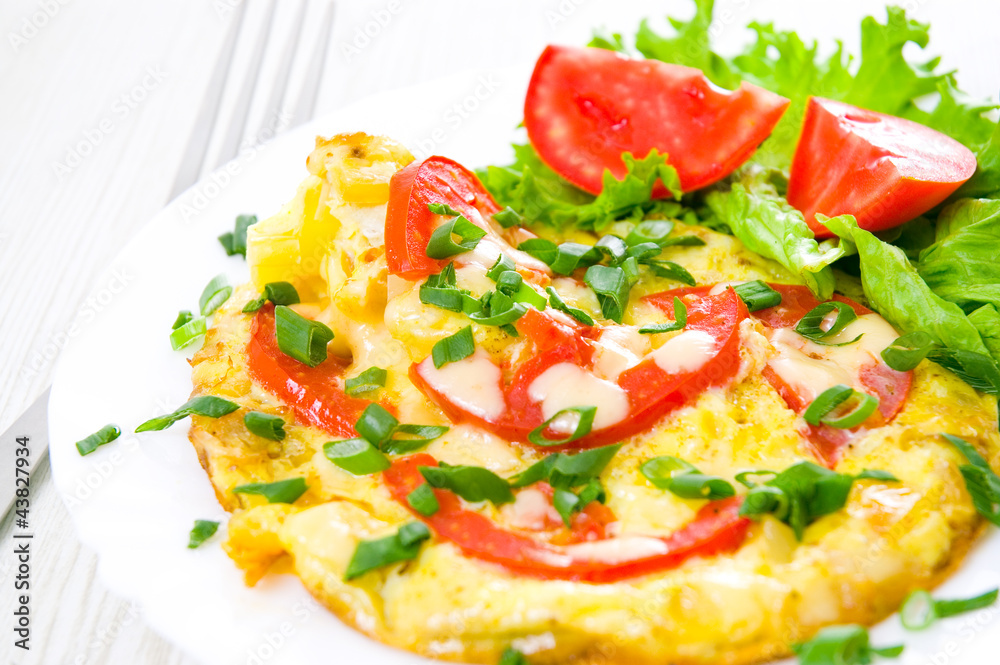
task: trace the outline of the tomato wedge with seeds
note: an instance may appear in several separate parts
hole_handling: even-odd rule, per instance
[[[332,356],[316,367],[310,367],[284,354],[278,346],[275,334],[274,306],[268,302],[258,311],[251,324],[251,334],[247,349],[247,365],[250,376],[265,389],[278,397],[293,409],[296,419],[317,427],[334,436],[349,438],[357,436],[354,425],[370,401],[349,396],[344,392],[344,374],[350,363]],[[393,411],[389,405],[382,405]]]
[[[533,577],[599,583],[608,583],[675,568],[690,558],[710,556],[739,549],[746,537],[751,520],[739,517],[740,497],[707,503],[692,521],[669,536],[643,539],[647,545],[659,543],[658,552],[651,554],[647,550],[631,556],[616,553],[614,559],[602,560],[587,549],[602,542],[596,541],[566,546],[553,545],[526,535],[503,529],[481,514],[465,509],[456,495],[445,490],[434,490],[440,509],[429,518],[411,510],[415,517],[425,522],[439,538],[455,544],[466,556],[498,564],[512,572]],[[406,498],[409,493],[425,482],[418,468],[422,466],[437,466],[437,461],[428,454],[417,454],[396,460],[382,476],[392,496],[404,506],[409,507]]]
[[[584,437],[566,444],[565,449],[579,449],[616,442],[647,429],[669,412],[686,404],[711,385],[720,385],[732,378],[739,368],[739,324],[747,314],[743,303],[732,289],[715,296],[691,296],[687,298],[688,318],[685,332],[703,333],[701,340],[710,340],[713,346],[699,365],[666,371],[652,354],[619,375],[615,384],[627,399],[627,414],[615,423],[592,431]],[[546,421],[541,403],[532,394],[532,384],[545,372],[557,365],[567,363],[587,371],[592,368],[600,327],[584,327],[564,317],[530,308],[515,326],[533,345],[527,359],[515,367],[505,368],[512,378],[501,387],[504,404],[502,412],[494,417],[485,417],[473,412],[438,382],[431,357],[413,365],[410,372],[411,380],[427,396],[432,399],[455,421],[470,421],[510,441],[526,442],[530,433]],[[601,404],[580,403],[575,406],[596,406],[600,410]],[[547,433],[551,440],[559,436]]]
[[[743,163],[771,133],[790,101],[765,89],[745,83],[733,92],[717,89],[698,69],[651,60],[635,60],[604,49],[548,46],[537,61],[526,98],[524,116],[529,138],[542,160],[566,180],[593,194],[601,193],[605,169],[620,179],[627,173],[622,154],[629,151],[637,158],[645,158],[653,148],[669,155],[668,163],[677,169],[683,191],[697,190],[723,178]],[[656,198],[668,195],[667,189],[658,183],[653,193]]]
[[[816,212],[831,216],[853,214],[860,228],[875,232],[891,228],[916,217],[940,203],[974,174],[977,164],[975,155],[959,142],[922,124],[827,99],[812,97],[808,103],[802,133],[793,159],[787,195],[790,204],[801,211],[817,238],[833,237],[832,233],[815,220]]]

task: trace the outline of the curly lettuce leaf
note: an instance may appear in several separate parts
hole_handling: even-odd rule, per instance
[[[992,305],[985,305],[968,314],[968,318],[976,327],[985,345],[994,359],[1000,361],[1000,312]]]
[[[826,226],[846,243],[855,247],[860,259],[862,285],[870,305],[898,329],[908,333],[920,330],[927,332],[935,343],[954,349],[989,355],[989,351],[976,327],[958,305],[947,301],[935,294],[912,265],[902,250],[880,240],[870,232],[859,229],[852,216],[841,216],[825,221]]]
[[[707,195],[706,202],[714,214],[724,222],[749,250],[776,261],[801,279],[820,300],[830,299],[837,283],[830,265],[850,251],[846,245],[829,242],[818,243],[800,211],[791,207],[767,178],[767,173],[759,169],[754,171],[744,169],[740,182],[734,183],[729,191],[713,191]]]
[[[501,206],[509,206],[531,221],[561,228],[572,227],[588,230],[601,230],[617,220],[625,218],[640,218],[652,212],[660,212],[672,217],[681,212],[681,207],[676,201],[650,200],[653,187],[659,180],[678,200],[681,195],[680,184],[676,169],[668,164],[668,157],[653,150],[645,158],[637,159],[627,152],[623,157],[627,168],[627,174],[620,180],[605,170],[602,192],[596,197],[579,189],[563,179],[544,163],[530,145],[514,145],[516,163],[506,167],[491,166],[477,173],[484,184]]]
[[[962,185],[956,193],[954,197],[993,198],[1000,197],[1000,123],[998,123],[989,139],[977,152],[977,169],[972,178]]]

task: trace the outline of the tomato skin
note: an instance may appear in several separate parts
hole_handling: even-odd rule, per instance
[[[432,456],[421,453],[397,459],[382,477],[393,497],[431,528],[438,537],[454,544],[468,557],[499,564],[511,572],[532,577],[598,583],[609,583],[670,569],[695,556],[707,556],[736,550],[745,540],[751,520],[738,516],[741,497],[707,503],[693,521],[672,534],[661,539],[667,546],[666,553],[609,563],[572,556],[572,550],[501,528],[481,514],[465,509],[456,495],[445,490],[434,490],[440,508],[434,515],[427,517],[413,511],[406,500],[408,494],[425,482],[418,470],[418,466],[437,466],[437,461]]]
[[[811,97],[808,103],[802,133],[793,159],[787,195],[790,204],[801,211],[817,238],[833,237],[832,233],[816,221],[815,213],[831,216],[853,214],[862,230],[879,231],[894,227],[918,216],[940,203],[974,174],[977,164],[975,155],[965,146],[945,135],[918,123],[823,98]]]
[[[652,149],[669,154],[669,163],[677,169],[683,191],[697,190],[726,176],[745,161],[768,136],[789,104],[787,99],[746,82],[733,92],[719,90],[697,69],[650,60],[634,60],[608,50],[549,45],[537,61],[525,101],[525,124],[530,140],[542,159],[561,176],[592,194],[601,192],[605,168],[620,180],[627,171],[621,153],[630,152],[637,158],[645,158]],[[653,193],[655,198],[668,195],[667,189],[658,183]]]
[[[247,348],[247,365],[250,376],[265,389],[277,396],[292,408],[297,419],[339,437],[350,438],[357,436],[354,424],[371,401],[348,396],[344,391],[344,374],[350,363],[332,356],[316,367],[309,367],[284,354],[278,347],[275,335],[274,305],[267,303],[256,314],[251,324],[251,336]]]

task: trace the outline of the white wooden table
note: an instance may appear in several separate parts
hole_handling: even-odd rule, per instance
[[[72,333],[71,323],[101,307],[87,296],[107,287],[93,280],[132,235],[165,204],[237,0],[4,0],[0,5],[0,265],[0,431],[5,430],[51,381],[53,366]],[[547,42],[585,43],[595,25],[631,33],[641,16],[689,15],[692,7],[683,0],[625,2],[605,0],[510,0],[491,2],[452,0],[339,0],[317,105],[317,117],[371,93],[434,79],[463,69],[529,63]],[[33,484],[32,511],[36,527],[31,651],[14,650],[8,627],[14,602],[11,520],[0,525],[0,663],[82,665],[114,663],[195,664],[145,625],[141,608],[109,594],[95,575],[97,559],[77,541],[69,517],[43,466]],[[911,0],[901,2],[934,27],[931,52],[945,54],[945,65],[962,67],[962,87],[979,96],[994,96],[1000,83],[1000,44],[994,39],[1000,5],[990,0]],[[836,34],[857,51],[857,16],[878,6],[861,0],[822,3],[773,0],[718,0],[716,31],[725,51],[746,38],[742,26],[754,17],[797,29],[803,37],[829,41]],[[250,115],[250,128],[260,121],[279,56],[269,51]],[[293,2],[280,2],[272,39],[280,43],[292,22]],[[327,0],[311,0],[303,39],[313,39]],[[232,69],[239,74],[251,59],[250,38],[241,40]],[[263,1],[247,0],[249,24],[262,18]],[[235,104],[235,83],[226,90],[221,117]],[[307,58],[296,60],[291,86],[302,77]],[[328,133],[363,128],[328,127]],[[243,35],[256,35],[256,28],[244,26]]]

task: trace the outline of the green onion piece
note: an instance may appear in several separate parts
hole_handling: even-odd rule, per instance
[[[699,237],[692,235],[685,235],[683,236],[677,236],[670,238],[668,238],[661,242],[661,247],[665,248],[675,246],[703,246],[707,243]]]
[[[776,306],[781,304],[782,300],[781,294],[772,288],[767,284],[760,280],[755,280],[734,286],[733,289],[745,304],[750,312],[754,312]]]
[[[909,371],[915,368],[935,346],[933,339],[929,334],[923,331],[916,331],[897,338],[892,344],[881,352],[881,356],[888,366],[898,371]]]
[[[476,466],[450,466],[442,463],[439,467],[421,466],[417,468],[431,487],[449,490],[469,502],[489,501],[497,507],[515,500],[508,482],[487,469]]]
[[[601,259],[602,253],[594,247],[574,242],[566,242],[559,245],[555,257],[550,264],[550,268],[557,274],[570,275],[579,267],[595,264]]]
[[[546,298],[527,283],[522,282],[516,293],[512,296],[515,302],[531,305],[540,311],[545,309],[547,302]]]
[[[553,287],[550,286],[545,288],[549,296],[549,304],[555,309],[564,312],[586,326],[593,326],[595,322],[591,316],[581,309],[570,307],[558,294]]]
[[[744,486],[751,489],[766,481],[771,480],[779,474],[769,470],[758,470],[756,471],[749,471],[741,472],[735,475],[735,480]]]
[[[604,316],[618,323],[622,322],[628,302],[630,287],[624,272],[621,268],[596,265],[587,269],[584,279],[585,283],[596,293]]]
[[[188,310],[180,310],[177,316],[171,327],[172,330],[176,330],[194,319],[192,312]]]
[[[441,203],[428,203],[428,210],[434,214],[445,216],[450,216],[454,217],[462,215],[461,213],[448,205]]]
[[[848,324],[855,320],[857,316],[853,309],[845,303],[838,301],[829,301],[819,305],[803,316],[794,328],[795,332],[818,344],[833,346],[843,346],[857,342],[861,335],[847,342],[837,343],[826,342],[825,338],[834,336],[844,329]],[[832,325],[827,330],[822,327],[827,315],[835,311],[837,315]]]
[[[508,206],[492,216],[493,220],[497,222],[502,228],[510,228],[516,226],[522,226],[524,223],[524,219],[519,213],[509,206]]]
[[[486,231],[472,223],[463,216],[459,215],[437,227],[431,235],[426,250],[426,256],[435,259],[443,259],[475,249],[481,238],[486,235]],[[452,238],[453,234],[459,236],[460,241],[456,243]]]
[[[601,237],[594,245],[594,249],[601,253],[612,265],[620,264],[628,255],[628,247],[623,239],[613,234],[608,234]]]
[[[687,310],[685,305],[679,297],[675,296],[673,304],[674,316],[674,321],[670,323],[658,324],[639,328],[638,332],[641,334],[654,334],[681,330],[687,325]]]
[[[1000,479],[985,459],[974,446],[962,438],[948,434],[942,434],[942,437],[956,447],[971,464],[960,465],[959,469],[965,481],[966,487],[972,499],[974,507],[985,518],[995,525],[1000,526]]]
[[[812,640],[792,646],[793,651],[797,654],[800,665],[868,665],[875,655],[890,658],[899,657],[904,647],[872,648],[867,630],[859,625],[828,626],[819,631]]]
[[[461,360],[472,355],[476,351],[471,326],[467,326],[458,332],[435,343],[432,348],[432,357],[435,367],[439,369],[447,364]]]
[[[504,326],[514,323],[526,313],[527,309],[524,304],[516,303],[503,293],[492,292],[488,301],[490,313],[488,315],[482,312],[468,314],[471,320],[480,325],[487,326]],[[459,360],[474,352],[473,346],[472,351],[454,359]],[[468,343],[474,344],[470,331]],[[435,356],[435,365],[437,366],[437,360]],[[503,303],[495,306],[494,303]],[[468,347],[459,347],[463,350]]]
[[[516,271],[516,265],[513,259],[502,253],[501,253],[493,265],[487,273],[487,277],[496,282],[503,273],[510,271]]]
[[[692,464],[673,456],[660,456],[645,462],[640,468],[643,475],[656,487],[669,491],[682,498],[715,500],[735,496],[735,490],[729,482],[719,477],[702,474]]]
[[[874,470],[864,469],[863,471],[855,476],[855,480],[877,480],[891,482],[901,482],[893,473],[881,470]]]
[[[429,276],[425,283],[419,288],[419,298],[422,303],[427,304],[458,313],[478,311],[480,307],[479,301],[472,297],[468,290],[457,288],[454,264],[450,262],[439,274]]]
[[[640,261],[658,256],[662,252],[662,248],[658,244],[651,242],[644,242],[635,245],[628,248],[628,255]]]
[[[173,350],[180,350],[188,346],[196,341],[206,334],[207,330],[207,321],[205,317],[194,318],[173,330],[169,336],[170,343]]]
[[[519,488],[528,486],[535,483],[547,480],[554,464],[562,453],[553,453],[533,464],[524,470],[508,479],[509,484],[513,488]]]
[[[659,246],[669,235],[674,227],[674,223],[666,220],[647,220],[639,223],[626,237],[624,242],[631,247],[645,243],[653,243]]]
[[[381,446],[386,453],[399,455],[409,453],[424,447],[431,442],[449,431],[449,427],[445,426],[405,424],[399,424],[395,429],[391,438]],[[399,434],[409,435],[404,438],[395,436]]]
[[[528,439],[532,444],[542,446],[553,446],[566,444],[584,437],[591,431],[597,408],[595,405],[586,407],[574,407],[561,410],[543,423],[528,435]],[[569,414],[576,414],[577,420],[574,431],[565,438],[557,439],[549,439],[543,434],[554,422]]]
[[[387,370],[374,366],[365,370],[355,377],[346,379],[345,384],[345,393],[352,396],[376,390],[385,386],[387,378]]]
[[[610,461],[620,449],[623,444],[614,444],[584,451],[575,454],[557,453],[549,455],[510,479],[511,487],[518,488],[527,486],[537,482],[546,481],[554,487],[566,489],[586,484],[600,475]]]
[[[854,393],[853,389],[842,384],[838,384],[826,390],[814,399],[807,408],[803,414],[803,418],[811,425],[816,426],[820,425],[821,419],[842,403],[851,397]]]
[[[991,606],[995,603],[1000,593],[1000,589],[995,589],[971,598],[963,599],[934,600],[935,615],[939,618],[946,618]]]
[[[508,647],[502,654],[498,665],[529,665],[528,661],[522,653],[512,647]]]
[[[262,495],[270,504],[279,503],[293,504],[308,488],[305,479],[300,477],[267,483],[248,483],[233,488],[232,492],[237,494]]]
[[[563,489],[555,489],[553,495],[553,506],[561,517],[566,527],[571,528],[571,521],[572,515],[580,509],[580,499],[577,494],[571,491]]]
[[[244,421],[245,425],[250,432],[263,438],[276,441],[280,441],[284,439],[286,435],[284,428],[284,420],[278,416],[254,411],[250,411],[244,415]]]
[[[618,265],[624,273],[627,283],[631,286],[635,285],[639,280],[640,277],[639,264],[635,257],[628,257]]]
[[[232,288],[229,284],[227,278],[223,273],[215,277],[207,284],[202,293],[199,300],[200,311],[202,316],[208,316],[218,309],[228,299],[232,292]]]
[[[558,247],[554,242],[541,238],[533,238],[523,242],[518,245],[517,249],[526,253],[550,265],[554,262],[559,252]]]
[[[500,274],[497,280],[497,290],[504,293],[509,296],[512,296],[518,292],[523,283],[523,279],[520,274],[513,270],[509,270]]]
[[[367,441],[380,448],[390,439],[400,423],[392,414],[379,404],[373,403],[367,406],[355,424],[356,431]]]
[[[217,418],[231,413],[239,408],[238,404],[229,401],[218,397],[208,395],[192,398],[172,413],[146,421],[137,427],[134,432],[157,431],[166,429],[176,422],[190,415],[197,415],[206,417]]]
[[[440,509],[440,505],[435,495],[432,487],[424,482],[407,495],[407,503],[418,513],[427,517],[434,515]]]
[[[256,215],[242,214],[236,217],[232,243],[233,253],[245,256],[247,247],[247,231],[249,227],[257,223],[258,219]]]
[[[219,522],[206,520],[196,520],[189,534],[189,541],[187,546],[190,550],[198,547],[216,533],[219,526]]]
[[[108,424],[96,432],[79,441],[75,445],[80,455],[83,456],[93,453],[99,447],[107,444],[117,439],[121,434],[120,428],[114,424]]]
[[[341,441],[332,441],[324,444],[324,455],[337,466],[354,475],[359,476],[374,474],[388,469],[391,465],[388,459],[374,446],[363,438],[355,438]]]
[[[696,286],[696,279],[684,268],[675,262],[646,259],[641,262],[647,266],[656,276],[667,279],[677,281],[689,286]]]
[[[931,595],[926,590],[915,590],[909,594],[900,608],[899,613],[902,626],[908,630],[923,630],[933,624],[936,618],[935,603]]]
[[[234,234],[231,232],[226,232],[216,237],[222,246],[227,256],[232,256],[237,254],[234,248]]]
[[[424,524],[419,522],[414,522],[404,525],[394,534],[381,539],[369,541],[360,541],[347,567],[344,578],[347,581],[357,578],[365,573],[390,564],[413,559],[419,554],[421,543],[430,537],[430,532]]]
[[[851,398],[848,403],[848,410],[840,415],[834,415],[828,414],[819,419],[822,424],[841,429],[849,429],[860,425],[875,412],[879,404],[879,398],[868,394],[852,390]]]
[[[248,302],[242,309],[242,313],[251,313],[257,311],[263,306],[265,302],[269,301],[277,305],[288,305],[300,303],[300,297],[295,288],[290,282],[273,282],[266,284],[262,293],[258,299]]]
[[[928,353],[927,358],[951,371],[964,381],[974,388],[988,394],[995,394],[1000,393],[1000,371],[991,357],[981,354],[960,349],[942,348],[934,348]]]
[[[275,315],[276,337],[279,348],[283,353],[296,360],[311,367],[315,367],[327,359],[327,345],[334,337],[333,331],[323,323],[305,318],[286,306],[275,306]]]
[[[754,519],[766,514],[771,514],[777,519],[790,525],[794,520],[797,537],[800,539],[798,528],[805,529],[800,524],[801,519],[797,517],[793,518],[791,512],[792,498],[779,488],[765,484],[755,486],[747,493],[738,515]]]

